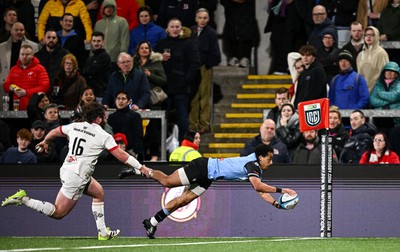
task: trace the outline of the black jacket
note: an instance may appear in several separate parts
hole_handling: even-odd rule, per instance
[[[88,58],[85,65],[82,70],[82,74],[85,78],[87,82],[88,86],[92,87],[96,96],[99,97],[103,97],[104,92],[108,83],[110,69],[111,63],[111,59],[109,55],[105,49],[93,50],[93,55]]]
[[[46,46],[43,46],[35,55],[39,60],[41,65],[43,65],[48,75],[50,80],[50,84],[52,85],[55,77],[59,71],[60,70],[60,66],[62,59],[65,55],[69,53],[70,52],[66,49],[59,46],[54,47],[54,52],[50,53],[46,50]]]
[[[213,28],[209,26],[204,27],[199,36],[197,36],[198,30],[198,26],[194,26],[190,29],[192,30],[191,38],[194,42],[199,52],[200,56],[201,65],[205,65],[207,69],[218,65],[221,61],[221,54],[219,46],[218,41],[217,35]]]

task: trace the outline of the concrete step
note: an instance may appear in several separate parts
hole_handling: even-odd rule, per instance
[[[225,118],[229,119],[234,118],[248,119],[253,118],[262,119],[263,117],[263,113],[225,113]]]
[[[252,94],[248,93],[244,94],[240,93],[236,95],[237,100],[238,99],[275,99],[275,94],[259,93],[254,93]]]
[[[265,89],[267,90],[271,90],[275,91],[277,89],[282,87],[289,88],[293,84],[270,84],[254,83],[256,84],[251,83],[247,83],[242,85],[242,88],[246,90],[247,89],[254,89],[261,90]]]
[[[232,103],[231,106],[233,108],[253,108],[266,109],[270,109],[276,106],[275,103]]]
[[[291,76],[289,75],[248,75],[247,79],[252,80],[290,80],[291,82]]]

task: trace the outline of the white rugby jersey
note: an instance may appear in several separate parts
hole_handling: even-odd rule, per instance
[[[78,122],[58,127],[62,133],[68,136],[69,142],[68,146],[69,148],[68,153],[63,163],[63,167],[79,175],[83,178],[86,178],[92,175],[94,171],[95,165],[100,154],[105,149],[112,151],[119,147],[111,135],[102,129],[100,125],[93,123],[91,124],[87,122]]]

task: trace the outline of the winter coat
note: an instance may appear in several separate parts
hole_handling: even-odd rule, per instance
[[[332,21],[328,18],[326,18],[321,24],[317,25],[315,25],[315,27],[308,40],[308,44],[313,46],[317,49],[318,49],[324,46],[323,45],[322,40],[324,35],[327,34],[327,30],[330,30],[329,34],[331,34],[334,38],[336,44],[338,40],[338,35],[337,30],[335,26]]]
[[[389,58],[387,52],[379,44],[379,38],[380,34],[378,30],[372,26],[367,27],[371,29],[375,32],[375,39],[374,43],[370,46],[364,44],[363,50],[359,54],[357,57],[357,67],[359,74],[363,75],[366,79],[369,91],[370,93],[381,73],[382,69],[384,68],[385,64],[389,62]]]
[[[130,42],[128,52],[129,54],[133,55],[135,52],[136,47],[138,46],[141,41],[147,41],[151,44],[151,48],[155,48],[159,40],[166,38],[167,34],[165,30],[152,22],[151,22],[146,25],[141,24],[130,32]]]
[[[78,106],[81,100],[81,96],[86,88],[87,86],[86,80],[82,77],[77,70],[71,77],[66,76],[65,71],[62,69],[56,77],[54,82],[54,86],[59,86],[59,93],[57,97],[52,97],[54,103],[65,106],[65,109],[73,110]]]
[[[12,67],[8,76],[4,83],[3,88],[6,93],[10,93],[10,85],[14,84],[21,88],[26,90],[26,95],[18,98],[14,93],[13,99],[19,99],[20,106],[20,110],[26,110],[31,96],[35,93],[42,92],[47,93],[50,87],[50,83],[47,72],[36,57],[33,57],[31,63],[24,68],[25,69],[21,68],[21,62],[22,61],[18,60],[16,66]]]
[[[341,151],[342,153],[343,148],[349,137],[348,133],[342,123],[341,122],[338,126],[333,129],[329,129],[328,136],[331,137],[332,141],[332,146],[335,151],[337,155],[337,157],[340,157]]]
[[[276,135],[287,147],[289,151],[291,158],[293,157],[294,150],[295,150],[301,141],[302,137],[302,133],[300,132],[299,125],[299,118],[297,112],[296,113],[292,115],[288,122],[286,126],[281,126],[280,123],[280,115],[278,118],[276,126]]]
[[[113,15],[110,17],[103,16],[103,18],[96,22],[94,30],[103,32],[105,36],[105,48],[111,58],[111,62],[117,62],[118,56],[121,52],[127,52],[129,47],[129,27],[128,23],[125,18],[121,17],[117,15],[117,10],[115,0],[105,0],[102,5],[101,13],[103,13],[104,7],[108,5],[115,6]]]
[[[52,28],[57,31],[61,30],[60,21],[62,16],[66,13],[70,13],[74,18],[74,28],[81,37],[88,41],[92,40],[91,39],[92,31],[92,25],[90,17],[84,2],[80,0],[70,0],[65,6],[62,2],[62,0],[49,0],[44,7],[37,21],[38,25],[37,32],[39,41],[43,40],[45,34],[45,30]]]
[[[360,109],[367,108],[368,104],[369,96],[368,87],[365,78],[361,75],[357,73],[351,68],[345,73],[342,73],[337,75],[333,78],[330,86],[329,93],[330,105],[335,105],[342,109]]]
[[[87,56],[87,51],[85,50],[85,46],[83,38],[76,33],[73,29],[68,35],[64,36],[62,36],[62,32],[61,30],[57,32],[58,36],[62,47],[67,50],[75,56],[77,60],[79,69],[81,69],[85,64]]]
[[[191,28],[192,31],[191,38],[197,47],[200,57],[201,65],[205,65],[207,69],[218,65],[221,61],[221,54],[219,46],[218,41],[217,35],[213,28],[207,25],[201,32],[199,36],[197,35],[199,27],[195,26]]]
[[[298,103],[304,101],[312,100],[322,98],[327,98],[327,83],[326,74],[320,62],[314,61],[311,65],[300,74],[297,85],[296,96],[294,104],[295,108],[297,108]]]
[[[344,164],[357,164],[365,151],[371,149],[372,145],[372,140],[377,130],[375,126],[369,123],[365,123],[355,130],[350,130],[350,137],[345,144],[340,156],[340,162]]]
[[[394,80],[388,85],[386,84],[384,76],[386,70],[383,70],[373,89],[372,89],[369,101],[372,108],[377,109],[400,109],[400,77]]]
[[[400,164],[399,158],[397,154],[394,152],[390,150],[387,150],[382,157],[378,157],[375,150],[370,150],[372,151],[366,151],[362,156],[359,162],[359,164]]]
[[[391,41],[399,41],[400,39],[400,6],[396,7],[393,7],[390,3],[382,12],[379,19],[378,23],[378,27],[377,27],[380,33],[381,34],[385,34],[388,40]]]
[[[96,97],[102,97],[108,84],[109,75],[111,64],[111,60],[110,56],[105,49],[99,49],[97,50],[93,50],[93,55],[88,58],[85,65],[82,70],[82,74],[85,78],[87,82],[88,86],[92,87]]]
[[[150,91],[150,86],[148,80],[143,71],[133,67],[131,71],[125,77],[121,71],[115,71],[111,76],[103,97],[103,104],[113,108],[115,107],[114,99],[119,91],[124,91],[128,93],[132,100],[132,103],[137,105],[140,108],[146,108],[149,103],[151,94]]]
[[[69,53],[70,52],[66,49],[59,46],[55,47],[53,52],[49,53],[46,49],[46,46],[43,46],[35,55],[39,60],[41,65],[43,65],[47,72],[49,76],[50,83],[53,84],[55,76],[56,76],[59,71],[62,60],[62,59],[65,55]]]
[[[277,137],[274,137],[271,141],[269,145],[273,148],[274,152],[274,154],[272,160],[274,164],[281,163],[290,163],[291,161],[288,150],[285,144],[280,141]],[[246,144],[244,148],[241,152],[240,156],[246,156],[254,152],[255,149],[258,145],[263,143],[261,139],[261,135],[259,134]]]

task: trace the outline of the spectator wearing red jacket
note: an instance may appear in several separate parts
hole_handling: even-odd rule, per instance
[[[398,155],[393,151],[389,150],[389,142],[387,137],[386,134],[382,133],[383,132],[379,132],[375,134],[373,141],[373,149],[365,152],[362,156],[359,162],[361,164],[398,164],[400,163]]]
[[[34,55],[33,48],[29,45],[22,45],[20,51],[20,55],[16,65],[12,67],[8,76],[3,86],[3,88],[6,93],[13,92],[13,99],[19,99],[20,106],[20,110],[26,110],[30,99],[33,94],[41,92],[47,93],[49,90],[50,84],[48,75],[44,67],[40,63],[38,59]]]

